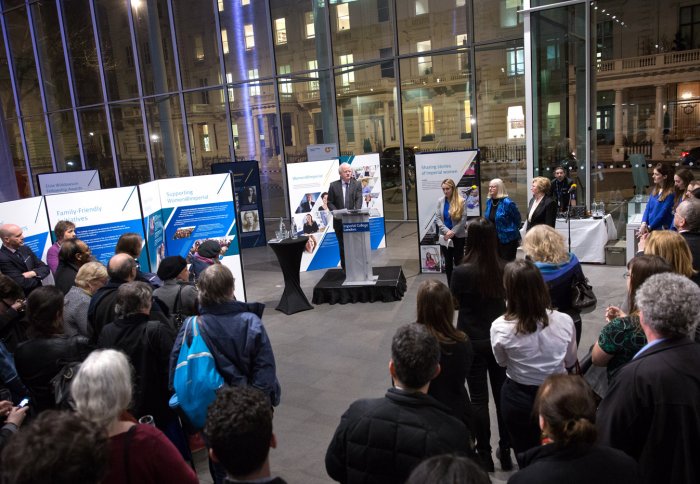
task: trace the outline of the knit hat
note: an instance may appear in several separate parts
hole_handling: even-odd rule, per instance
[[[163,259],[158,266],[157,273],[158,277],[162,280],[174,279],[187,265],[186,260],[180,256],[171,256]]]
[[[197,252],[201,256],[207,258],[217,258],[220,254],[221,250],[221,246],[217,241],[213,240],[207,240],[200,244]]]

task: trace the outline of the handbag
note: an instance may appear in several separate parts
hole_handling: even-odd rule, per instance
[[[597,304],[597,299],[587,278],[581,274],[576,274],[572,280],[571,287],[571,307],[581,312],[590,312],[594,310]]]
[[[74,409],[74,404],[70,390],[73,379],[81,365],[81,362],[71,362],[64,365],[58,373],[49,381],[53,392],[56,408],[61,409]]]

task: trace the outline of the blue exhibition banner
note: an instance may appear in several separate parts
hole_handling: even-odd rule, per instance
[[[72,221],[76,226],[76,235],[88,244],[95,259],[106,265],[113,254],[118,240],[125,233],[137,233],[144,241],[144,234],[139,196],[136,187],[123,187],[103,190],[50,195],[45,197],[49,222],[52,227],[60,220]],[[148,267],[148,257],[146,251],[142,251],[139,261],[143,269]]]
[[[234,194],[235,202],[239,212],[240,230],[240,247],[247,248],[267,245],[266,241],[263,206],[258,161],[241,161],[211,164],[211,170],[213,174],[229,173],[233,176]]]

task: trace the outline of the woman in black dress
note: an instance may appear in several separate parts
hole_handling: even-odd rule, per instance
[[[313,220],[311,213],[305,215],[305,221],[303,225],[303,234],[313,234],[318,232],[319,228],[317,222]]]
[[[500,392],[506,377],[506,370],[496,363],[492,350],[490,340],[491,323],[505,312],[505,295],[502,281],[504,262],[499,256],[497,250],[497,235],[495,225],[481,216],[471,221],[467,226],[466,253],[462,262],[453,273],[451,291],[459,305],[457,328],[467,334],[473,345],[475,356],[467,376],[467,380],[474,416],[474,430],[479,461],[485,471],[493,472],[494,466],[490,445],[491,437],[489,406],[489,379],[495,402],[499,439],[499,456],[502,470],[512,470],[511,449],[510,439],[501,415],[500,402]]]
[[[450,408],[454,416],[463,422],[468,429],[472,432],[471,406],[465,385],[465,381],[473,359],[473,351],[471,343],[465,333],[454,328],[452,321],[454,316],[454,306],[452,296],[447,286],[441,282],[433,279],[424,282],[419,286],[417,296],[417,323],[425,326],[439,340],[441,352],[440,362],[441,372],[431,382],[427,393]]]

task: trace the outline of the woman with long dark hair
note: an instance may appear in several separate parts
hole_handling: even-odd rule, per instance
[[[471,407],[468,394],[465,386],[465,382],[473,357],[473,351],[471,343],[465,333],[453,327],[454,308],[452,296],[447,286],[441,282],[433,279],[424,282],[419,286],[417,296],[417,323],[424,325],[439,342],[441,351],[440,362],[441,372],[430,383],[428,394],[449,407],[453,415],[465,424],[467,428],[471,430]]]
[[[503,286],[503,271],[504,263],[498,254],[496,226],[484,217],[480,217],[467,223],[466,253],[462,262],[454,271],[452,276],[451,291],[459,306],[457,328],[467,334],[472,342],[475,355],[467,379],[474,417],[474,430],[476,441],[476,448],[480,463],[487,472],[494,472],[494,466],[490,443],[491,437],[489,407],[489,379],[495,402],[499,437],[499,448],[497,452],[503,470],[512,470],[512,463],[510,449],[510,439],[501,414],[500,392],[506,377],[506,370],[495,361],[490,341],[490,331],[492,322],[505,312],[505,292]]]
[[[640,234],[643,235],[654,230],[667,229],[671,227],[673,220],[673,209],[675,197],[674,192],[674,178],[675,168],[669,164],[658,163],[654,168],[652,176],[654,184],[648,203],[643,214],[642,221],[640,228]]]
[[[607,367],[608,382],[612,382],[613,377],[623,365],[632,360],[635,354],[647,344],[647,339],[640,325],[639,313],[635,300],[636,291],[651,275],[667,272],[672,272],[672,267],[668,262],[658,255],[641,255],[631,259],[627,265],[627,284],[630,313],[626,314],[617,307],[609,306],[606,310],[606,317],[608,324],[602,328],[599,337],[592,350],[592,363],[597,366]]]
[[[508,480],[509,484],[557,484],[561,483],[574,484],[594,482],[598,484],[629,484],[641,482],[637,464],[633,458],[618,450],[596,444],[597,431],[595,423],[596,409],[596,401],[592,391],[584,379],[573,375],[553,375],[546,379],[537,393],[534,410],[539,417],[539,425],[543,438],[542,445],[527,451],[523,457],[521,469]]]
[[[447,280],[449,286],[453,269],[461,260],[464,254],[465,234],[465,228],[467,217],[467,212],[464,199],[460,196],[455,183],[452,179],[446,179],[442,181],[441,187],[444,195],[437,200],[436,215],[436,221],[439,234],[445,241],[441,245],[441,250],[444,257]]]
[[[505,314],[493,322],[490,333],[492,347],[496,361],[506,368],[506,379],[501,392],[501,405],[504,421],[510,435],[513,448],[517,455],[539,444],[540,429],[532,414],[535,396],[539,387],[549,375],[565,373],[576,365],[577,349],[574,324],[570,316],[552,309],[548,290],[538,268],[529,260],[517,260],[507,265],[504,272],[504,282],[507,308]]]

